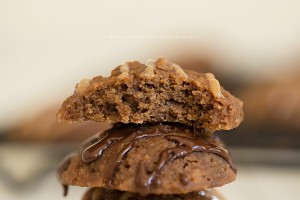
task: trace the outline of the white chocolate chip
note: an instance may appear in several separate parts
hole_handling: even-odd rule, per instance
[[[76,92],[81,95],[83,94],[90,84],[90,82],[91,80],[87,78],[85,78],[81,80],[77,85]]]
[[[224,98],[223,94],[221,92],[221,88],[219,82],[212,73],[206,73],[205,75],[209,82],[210,88],[210,89],[212,93],[215,98]]]
[[[152,79],[155,75],[154,71],[155,67],[153,66],[147,66],[144,71],[140,74],[140,78],[141,77],[148,79]]]
[[[117,78],[122,80],[123,79],[124,79],[129,76],[129,68],[127,64],[127,62],[125,63],[124,64],[120,66],[120,70],[121,74],[117,76]]]

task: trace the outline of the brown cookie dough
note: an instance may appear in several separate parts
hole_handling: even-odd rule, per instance
[[[195,191],[199,191],[214,187],[221,186],[235,180],[236,173],[229,154],[220,140],[213,135],[201,131],[196,129],[175,123],[175,124],[133,125],[118,125],[95,138],[83,144],[81,153],[75,154],[67,159],[59,170],[59,179],[63,185],[74,185],[86,187],[100,187],[137,193],[144,195],[151,194],[184,194]]]
[[[209,191],[203,191],[190,193],[186,194],[176,195],[149,195],[145,197],[140,195],[136,193],[125,192],[99,188],[90,188],[84,195],[82,200],[224,200],[224,198],[217,193],[217,192],[213,190]]]
[[[159,60],[142,64],[136,61],[132,62],[128,62],[114,69],[110,77],[106,77],[98,76],[90,80],[85,79],[78,83],[75,91],[73,95],[66,99],[58,113],[58,119],[63,122],[70,122],[91,120],[99,122],[116,123],[120,122],[125,123],[134,123],[177,122],[199,128],[204,128],[212,132],[216,130],[228,130],[237,127],[243,119],[242,102],[220,86],[219,82],[215,78],[213,74],[209,73],[205,74],[182,69],[179,65],[169,62],[162,58],[157,59]]]

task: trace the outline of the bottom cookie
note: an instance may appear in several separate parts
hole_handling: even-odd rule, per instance
[[[190,193],[186,194],[162,195],[154,195],[142,196],[138,195],[140,194],[121,191],[113,190],[98,188],[90,188],[85,194],[82,199],[83,200],[224,200],[224,198],[214,190],[195,192]]]

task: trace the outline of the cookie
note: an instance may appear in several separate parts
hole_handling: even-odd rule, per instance
[[[51,107],[39,113],[35,116],[33,118],[29,118],[19,124],[8,134],[8,140],[30,142],[45,142],[49,143],[70,142],[77,144],[82,142],[86,138],[91,136],[96,132],[102,130],[106,130],[112,126],[109,124],[93,122],[66,124],[58,123],[55,115],[57,112],[57,107]]]
[[[176,195],[149,195],[145,197],[140,195],[136,193],[125,192],[106,189],[98,188],[90,188],[85,194],[82,199],[83,200],[224,200],[217,192],[213,191],[203,191],[190,193],[186,194]]]
[[[128,124],[120,124],[85,142],[82,146],[80,152],[67,158],[60,168],[58,175],[60,180],[63,185],[74,185],[86,187],[99,187],[136,193],[143,195],[154,194],[184,194],[224,185],[225,184],[235,180],[236,174],[230,155],[220,140],[212,134],[204,132],[198,129],[176,123],[159,124],[138,125]]]
[[[292,128],[297,130],[293,132],[299,133],[300,125],[300,92],[300,71],[297,71],[293,77],[291,74],[280,74],[272,80],[268,80],[257,83],[254,85],[250,85],[238,93],[245,98],[246,105],[245,110],[247,114],[248,120],[249,125],[256,126],[265,126],[273,127],[291,130]]]
[[[212,132],[218,130],[228,130],[237,127],[243,119],[242,102],[220,86],[218,81],[211,72],[205,74],[183,69],[178,65],[161,58],[157,60],[143,64],[136,61],[123,64],[114,69],[109,77],[98,76],[91,79],[83,79],[76,87],[74,94],[65,100],[57,115],[59,120],[63,122],[70,122],[91,120],[91,121],[111,123],[138,123],[177,122],[199,128],[204,128]]]

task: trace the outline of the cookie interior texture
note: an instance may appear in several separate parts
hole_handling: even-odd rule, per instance
[[[136,123],[177,122],[199,128],[204,128],[212,132],[216,130],[228,130],[237,127],[243,119],[242,102],[220,86],[218,82],[211,73],[204,74],[183,69],[179,66],[161,58],[149,63],[143,64],[136,61],[123,64],[113,70],[110,77],[97,76],[90,80],[86,78],[77,84],[74,94],[65,100],[57,115],[59,120],[65,122],[70,122],[91,120],[99,122],[116,123],[120,122],[125,123]]]
[[[107,189],[97,188],[89,188],[83,197],[82,200],[224,200],[222,196],[220,196],[217,192],[213,190],[207,191],[194,192],[186,194],[176,195],[149,195],[145,197],[140,195],[136,193],[125,192],[121,191],[116,191]]]
[[[100,156],[93,160],[83,161],[82,152],[73,155],[66,160],[59,172],[59,177],[62,184],[67,185],[74,185],[86,187],[101,187],[116,190],[127,191],[144,195],[151,194],[184,194],[224,185],[225,184],[235,180],[236,173],[229,154],[220,140],[212,134],[207,134],[197,129],[182,125],[176,124],[129,125],[122,125],[116,130],[121,132],[119,135],[125,134],[127,136],[113,141],[103,149]],[[185,151],[186,146],[179,141],[173,140],[169,140],[170,137],[177,138],[177,137],[188,138],[192,141],[204,141],[219,148],[226,153],[225,157],[216,154],[208,151],[191,151],[181,156],[175,157],[167,162],[157,171],[161,156],[173,157],[176,153],[180,154]],[[98,136],[98,140],[102,140],[105,136],[106,131]],[[88,145],[83,145],[83,149],[87,147],[91,143],[87,142]],[[160,180],[153,183],[154,179]],[[166,154],[161,152],[171,152]],[[143,181],[142,184],[137,184]],[[153,174],[155,175],[150,179]]]

